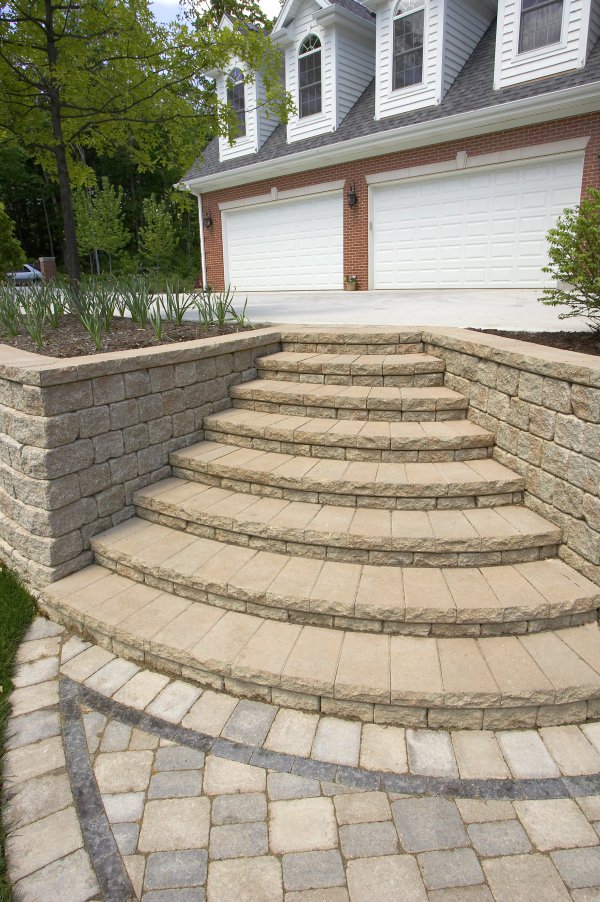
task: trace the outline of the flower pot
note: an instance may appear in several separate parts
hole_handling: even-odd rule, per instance
[[[345,290],[350,291],[355,291],[357,287],[357,282],[345,282]]]

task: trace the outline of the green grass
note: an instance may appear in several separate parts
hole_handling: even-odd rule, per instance
[[[11,572],[0,569],[0,791],[2,787],[2,763],[4,734],[7,720],[10,712],[9,699],[12,688],[11,677],[15,654],[22,638],[33,618],[36,610],[34,601]],[[0,811],[0,902],[11,902],[13,897],[11,887],[6,875],[4,851],[4,834]]]

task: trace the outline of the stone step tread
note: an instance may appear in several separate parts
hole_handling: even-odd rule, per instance
[[[494,443],[494,434],[466,419],[461,420],[401,422],[348,420],[269,413],[238,408],[231,409],[204,417],[204,425],[207,430],[224,432],[269,440],[366,449],[397,450],[421,450],[470,449],[476,447],[491,447]]]
[[[284,488],[324,493],[376,496],[458,496],[520,492],[524,487],[524,478],[490,458],[463,462],[448,461],[423,463],[354,462],[316,458],[235,446],[217,442],[204,441],[170,454],[170,460],[173,466],[205,474],[254,483],[270,484]]]
[[[561,529],[530,510],[520,505],[459,510],[410,511],[349,507],[265,497],[176,478],[170,478],[142,489],[134,494],[134,504],[157,513],[224,530],[306,544],[363,549],[394,550],[413,550],[435,552],[480,552],[559,544],[562,539]]]
[[[285,337],[285,344],[342,344],[373,345],[410,344],[421,343],[423,336],[423,330],[416,328],[406,328],[396,330],[392,328],[381,328],[377,326],[363,325],[359,327],[346,327],[342,326],[326,327],[319,326],[311,327],[301,327],[294,331],[294,327],[286,328]]]
[[[594,609],[600,600],[600,589],[562,561],[553,559],[510,565],[464,568],[431,568],[378,566],[313,559],[222,543],[135,517],[92,539],[92,547],[96,553],[112,561],[200,590],[274,607],[367,619],[399,620],[409,622],[471,623],[484,621],[496,623],[533,618],[545,619]]]
[[[230,387],[230,395],[233,400],[257,401],[304,406],[338,407],[356,410],[400,410],[404,411],[433,410],[462,410],[468,408],[468,400],[464,395],[442,386],[436,387],[398,387],[322,384],[266,380],[258,379]]]
[[[600,634],[596,625],[510,637],[439,639],[368,634],[265,620],[253,615],[224,610],[163,592],[93,565],[44,589],[42,602],[61,618],[110,636],[137,650],[207,672],[260,685],[323,697],[389,705],[459,708],[518,708],[523,706],[562,704],[600,696]]]
[[[258,370],[270,370],[323,375],[405,375],[444,372],[446,363],[440,358],[425,353],[384,355],[378,355],[318,353],[304,353],[284,351],[257,359]]]

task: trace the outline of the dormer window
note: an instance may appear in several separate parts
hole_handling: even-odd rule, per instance
[[[321,55],[321,41],[316,35],[310,34],[302,42],[299,49],[298,60],[299,106],[299,117],[303,118],[322,112],[322,78]]]
[[[227,104],[234,111],[236,122],[234,138],[246,137],[246,124],[245,91],[244,74],[239,68],[235,68],[230,71],[227,80]]]
[[[393,68],[392,81],[394,90],[422,83],[423,77],[424,41],[425,13],[422,0],[402,0],[396,7],[393,22]]]
[[[561,38],[563,10],[563,0],[522,0],[521,9],[519,43],[519,54],[560,42]]]

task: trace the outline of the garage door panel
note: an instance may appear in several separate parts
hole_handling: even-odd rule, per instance
[[[226,278],[231,286],[243,291],[260,290],[287,290],[295,288],[320,289],[340,289],[343,283],[343,198],[341,192],[288,201],[283,201],[229,211],[224,214],[224,250],[226,257]]]
[[[548,283],[548,277],[540,271],[547,261],[546,234],[564,207],[579,203],[584,158],[580,155],[512,165],[374,187],[372,199],[373,219],[372,263],[374,288],[424,287],[537,287]]]

